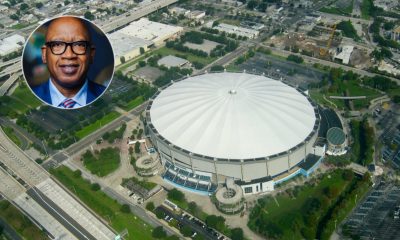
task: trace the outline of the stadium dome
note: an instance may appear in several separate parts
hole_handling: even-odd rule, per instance
[[[256,158],[274,155],[292,148],[305,139],[313,129],[316,118],[314,113],[314,109],[306,97],[295,89],[281,82],[263,76],[246,74],[230,73],[219,73],[196,76],[175,83],[161,92],[153,102],[150,112],[152,124],[163,137],[175,145],[194,153],[215,158],[242,159]]]
[[[170,84],[156,93],[150,101],[146,111],[146,125],[147,131],[154,145],[160,154],[163,164],[167,170],[164,178],[177,180],[181,183],[198,186],[198,182],[193,183],[192,178],[200,178],[204,182],[221,182],[223,177],[229,177],[242,181],[250,181],[267,177],[271,178],[293,169],[305,159],[307,155],[313,151],[313,145],[318,135],[319,123],[319,115],[316,105],[302,92],[282,82],[260,75],[224,72],[206,74],[185,78]]]

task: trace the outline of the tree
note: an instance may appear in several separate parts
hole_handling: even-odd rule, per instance
[[[219,21],[214,21],[212,25],[213,28],[218,26],[220,24]]]
[[[84,14],[84,18],[88,19],[89,20],[94,20],[95,16],[89,11],[86,11]]]
[[[75,170],[73,173],[73,176],[76,178],[80,177],[82,173],[81,170],[77,169],[79,170]]]
[[[158,208],[155,210],[155,214],[158,219],[163,219],[165,216],[165,212]]]
[[[299,64],[304,62],[304,59],[302,57],[295,55],[292,54],[288,56],[287,59],[288,61],[292,61],[298,63],[299,63]]]
[[[69,0],[65,0],[64,2],[64,6],[66,6],[70,4],[70,1]]]
[[[182,192],[175,188],[174,188],[168,192],[168,198],[176,201],[180,202],[184,200],[184,194]]]
[[[180,231],[185,237],[189,237],[193,234],[192,230],[188,225],[184,225],[180,230]]]
[[[240,228],[235,228],[231,230],[231,239],[234,240],[242,240],[244,239],[243,230]]]
[[[144,54],[145,53],[145,49],[143,47],[140,47],[139,51],[140,49],[140,54]]]
[[[208,227],[214,228],[218,230],[218,231],[222,231],[224,229],[225,225],[225,218],[224,218],[221,216],[212,215],[208,215],[205,221]]]
[[[97,191],[101,189],[101,187],[98,183],[95,183],[91,184],[91,190],[93,191]]]
[[[121,56],[120,59],[120,61],[122,64],[126,62],[124,61],[126,61],[124,56]]]
[[[139,61],[138,65],[140,66],[138,67],[142,67],[146,66],[146,62],[144,61]]]
[[[217,72],[224,71],[224,67],[220,65],[215,65],[211,67],[210,71],[213,72]]]
[[[138,154],[140,153],[140,142],[138,141],[136,141],[135,146],[135,153]]]
[[[121,212],[126,213],[131,213],[131,210],[129,205],[127,204],[123,204],[120,209]]]
[[[43,3],[41,2],[37,2],[35,5],[35,7],[39,9],[43,7]]]
[[[154,229],[152,233],[152,237],[156,238],[157,239],[165,238],[167,235],[165,231],[162,226],[159,226],[155,228]]]
[[[153,202],[148,202],[146,205],[146,209],[150,211],[153,211],[155,208],[155,206]]]
[[[24,3],[23,2],[20,6],[20,10],[23,12],[27,10],[29,8],[28,4]]]

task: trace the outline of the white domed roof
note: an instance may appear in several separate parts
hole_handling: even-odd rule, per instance
[[[191,77],[173,84],[161,91],[153,101],[150,111],[151,122],[160,135],[173,144],[190,152],[215,158],[244,159],[266,157],[286,151],[304,141],[313,129],[316,119],[313,107],[307,98],[295,89],[281,82],[262,76],[243,73],[214,73]]]

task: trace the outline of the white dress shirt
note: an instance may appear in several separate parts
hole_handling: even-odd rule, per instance
[[[76,95],[69,99],[75,100],[74,101],[76,102],[74,106],[71,108],[78,108],[86,105],[87,97],[87,90],[88,86],[87,79],[84,84],[81,88]],[[53,106],[58,107],[66,99],[67,99],[56,87],[50,79],[49,82],[49,87],[52,104]]]

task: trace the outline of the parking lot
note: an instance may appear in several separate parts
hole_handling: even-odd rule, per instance
[[[362,202],[344,222],[343,227],[342,225],[343,232],[348,232],[353,236],[357,236],[363,239],[400,239],[399,228],[400,230],[400,219],[395,215],[396,210],[400,204],[400,187],[390,183],[386,183],[382,181],[376,187],[372,189]]]
[[[191,237],[194,238],[197,234],[203,235],[204,239],[213,240],[223,240],[228,239],[228,238],[222,235],[222,234],[215,230],[206,226],[206,224],[200,220],[194,217],[187,213],[184,213],[178,214],[174,212],[163,206],[159,206],[156,210],[156,211],[160,211],[164,213],[164,220],[168,222],[175,221],[177,221],[177,226],[179,230],[185,226],[189,226],[192,230],[192,234]]]
[[[254,57],[243,63],[239,65],[239,69],[245,69],[246,71],[260,74],[265,73],[265,75],[270,77],[274,79],[282,79],[288,82],[293,85],[306,88],[308,84],[318,82],[322,80],[325,73],[317,69],[310,67],[308,67],[303,64],[299,64],[281,59],[277,57],[264,54],[260,53],[256,53]]]

